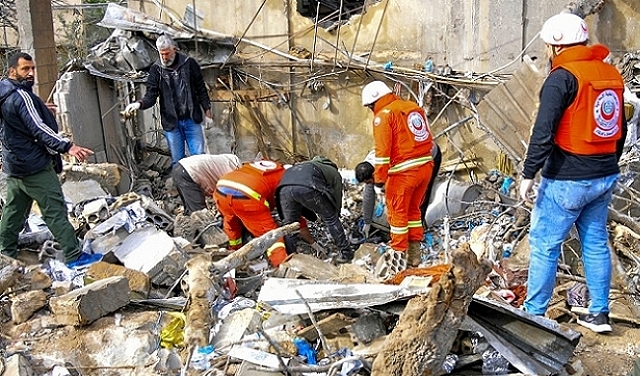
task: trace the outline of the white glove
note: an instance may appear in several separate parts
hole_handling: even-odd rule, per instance
[[[140,109],[141,105],[139,102],[135,102],[128,105],[125,110],[125,114],[129,116],[130,115],[135,111],[138,111],[136,110]]]
[[[209,129],[213,126],[214,122],[212,118],[205,116],[204,119],[204,125],[205,129]]]
[[[364,224],[362,230],[363,236],[364,234],[365,239],[368,239],[369,237],[370,230],[371,228],[371,224]]]
[[[321,245],[317,242],[313,242],[315,243],[310,244],[310,247],[314,249],[315,251],[319,253],[324,254],[324,250]]]
[[[519,190],[520,196],[521,199],[527,202],[532,202],[530,195],[531,190],[533,185],[533,180],[531,179],[522,179]]]

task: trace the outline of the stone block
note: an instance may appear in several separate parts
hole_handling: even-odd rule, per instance
[[[184,270],[184,265],[187,260],[186,255],[180,250],[176,246],[173,240],[166,232],[157,230],[154,226],[148,226],[137,230],[131,233],[114,252],[115,256],[128,268],[142,272],[148,275],[152,283],[163,286],[170,286],[178,279]]]
[[[34,290],[23,293],[16,296],[11,299],[11,312],[12,320],[15,324],[19,324],[25,322],[37,311],[45,306],[47,302],[47,295],[44,291],[38,290]]]
[[[128,282],[125,277],[118,276],[99,280],[89,285],[59,297],[54,297],[50,299],[49,305],[56,318],[57,324],[64,325],[80,326],[88,324],[128,304],[130,299],[130,291]]]
[[[34,267],[28,268],[25,274],[25,280],[30,281],[30,290],[42,290],[50,288],[52,285],[52,281],[50,277],[46,274],[38,267]]]
[[[124,276],[128,281],[132,296],[132,298],[141,299],[147,298],[151,287],[149,278],[145,273],[124,267],[125,266],[116,265],[105,262],[97,262],[99,263],[92,264],[87,271],[87,277],[93,280],[101,280],[109,277],[118,276]]]
[[[74,205],[82,201],[93,199],[97,197],[102,197],[108,195],[96,180],[84,180],[82,181],[68,181],[63,184],[62,188],[65,198],[69,199]]]
[[[54,281],[52,284],[51,288],[55,295],[57,296],[61,296],[66,294],[72,291],[73,285],[71,281]]]

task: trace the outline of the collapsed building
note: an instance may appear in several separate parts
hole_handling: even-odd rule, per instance
[[[31,216],[20,242],[27,251],[21,263],[3,258],[0,270],[0,294],[3,311],[3,369],[6,374],[64,374],[63,370],[80,374],[224,374],[247,375],[294,374],[502,374],[510,372],[543,375],[580,373],[581,363],[572,358],[582,335],[570,325],[586,302],[577,238],[568,238],[552,307],[546,319],[531,317],[517,308],[523,303],[528,262],[527,226],[530,209],[518,202],[513,187],[536,110],[537,92],[545,76],[538,30],[545,18],[564,9],[586,16],[597,38],[619,52],[614,58],[632,91],[638,92],[638,71],[633,16],[639,11],[623,1],[579,1],[566,4],[509,4],[450,0],[440,7],[429,7],[409,1],[312,1],[211,4],[176,2],[170,5],[154,1],[129,1],[128,8],[110,3],[100,24],[114,31],[106,41],[94,47],[81,65],[69,65],[58,80],[52,97],[59,106],[59,122],[77,143],[97,151],[92,164],[67,164],[62,176],[71,216],[86,247],[105,255],[104,261],[78,273],[55,262],[56,243],[36,215]],[[360,104],[360,88],[375,77],[395,84],[396,91],[427,109],[433,131],[444,152],[442,175],[428,214],[429,230],[423,242],[423,263],[417,272],[394,270],[393,278],[380,279],[376,270],[379,253],[375,244],[362,244],[353,263],[338,268],[330,263],[334,251],[321,224],[310,225],[327,252],[295,254],[279,269],[270,271],[261,256],[272,240],[296,228],[281,228],[230,254],[224,247],[226,239],[214,210],[181,217],[179,200],[167,176],[171,164],[156,109],[128,119],[120,112],[144,90],[145,71],[156,58],[153,40],[158,34],[169,34],[202,65],[213,102],[215,127],[205,130],[209,153],[233,152],[246,161],[259,157],[294,162],[325,154],[344,169],[346,191],[342,220],[354,244],[363,243],[358,228],[360,189],[350,178],[349,169],[362,160],[372,146],[368,114]],[[610,213],[615,278],[613,322],[637,325],[637,190],[635,183],[637,152],[633,139],[621,163],[623,174]],[[383,211],[374,218],[380,242],[388,230]],[[606,26],[616,22],[622,35]]]

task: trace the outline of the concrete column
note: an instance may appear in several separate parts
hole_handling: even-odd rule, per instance
[[[36,66],[36,73],[34,90],[37,95],[46,102],[49,95],[53,90],[57,77],[58,72],[54,36],[52,11],[50,1],[36,0],[16,0],[20,47],[23,51],[28,53],[34,58]]]

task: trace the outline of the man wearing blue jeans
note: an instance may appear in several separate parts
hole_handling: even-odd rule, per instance
[[[172,157],[172,166],[187,155],[185,145],[189,148],[189,155],[205,154],[205,142],[202,124],[203,120],[207,127],[213,123],[210,101],[200,67],[196,61],[189,57],[177,52],[177,45],[170,37],[163,35],[156,40],[156,46],[159,52],[160,59],[151,66],[146,83],[146,92],[143,98],[128,105],[125,112],[128,116],[138,109],[147,109],[153,106],[159,97],[161,117],[161,122]]]
[[[602,61],[610,52],[604,45],[587,46],[588,35],[587,26],[583,19],[573,14],[559,14],[549,19],[544,25],[540,34],[551,62],[551,72],[541,88],[539,111],[532,132],[523,168],[520,195],[523,200],[531,201],[530,193],[535,174],[541,170],[542,177],[531,219],[530,240],[530,260],[525,311],[535,315],[545,315],[555,284],[556,272],[562,245],[572,226],[576,224],[582,247],[582,256],[590,299],[589,313],[579,316],[578,323],[598,333],[612,331],[609,321],[609,294],[611,275],[611,260],[608,245],[607,221],[608,209],[619,173],[618,160],[621,155],[626,132],[623,104],[624,80],[614,67]]]

